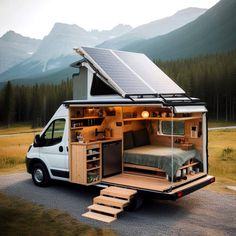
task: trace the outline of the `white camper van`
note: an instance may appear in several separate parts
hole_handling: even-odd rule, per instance
[[[56,112],[43,130],[40,135],[36,135],[34,142],[30,147],[27,154],[27,171],[32,174],[34,183],[39,186],[47,186],[51,180],[61,180],[83,185],[95,185],[105,188],[113,186],[135,193],[152,193],[158,198],[175,200],[182,197],[215,181],[214,177],[208,175],[207,124],[206,109],[205,104],[195,98],[188,97],[184,91],[143,54],[83,47],[75,50],[84,58],[72,64],[73,67],[79,68],[79,73],[73,76],[73,100],[64,102]]]

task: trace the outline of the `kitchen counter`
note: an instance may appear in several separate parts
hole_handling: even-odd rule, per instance
[[[121,139],[122,138],[117,138],[111,137],[113,138],[98,139],[91,140],[88,142],[83,143],[75,142],[71,142],[71,144],[76,145],[86,145],[95,144],[106,143],[116,141],[120,141]]]

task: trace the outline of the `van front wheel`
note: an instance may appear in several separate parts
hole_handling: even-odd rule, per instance
[[[32,169],[32,177],[33,181],[35,184],[36,185],[40,187],[45,187],[49,185],[50,183],[50,177],[47,170],[41,163],[38,163],[34,165]]]

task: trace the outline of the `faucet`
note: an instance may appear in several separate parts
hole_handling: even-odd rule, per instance
[[[95,130],[95,136],[98,136],[98,134],[103,134],[104,138],[105,136],[105,130],[103,131],[98,131],[97,127]]]

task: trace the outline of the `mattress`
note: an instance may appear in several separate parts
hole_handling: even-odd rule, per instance
[[[172,149],[169,147],[165,147],[150,145],[145,145],[147,146],[143,146],[130,149],[124,151],[124,162],[127,163],[140,165],[160,168],[161,169],[165,171],[169,176],[172,176]],[[186,162],[191,159],[194,159],[200,162],[201,162],[201,160],[200,155],[198,151],[194,149],[192,150],[183,150],[179,148],[173,148],[173,176],[174,176],[179,168]]]

